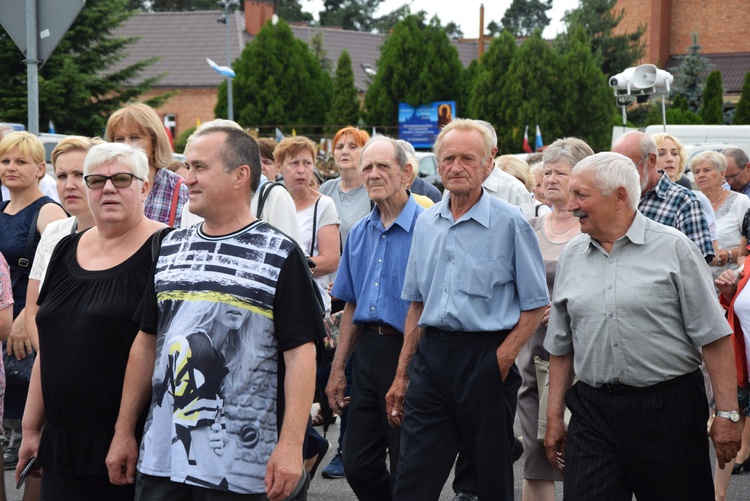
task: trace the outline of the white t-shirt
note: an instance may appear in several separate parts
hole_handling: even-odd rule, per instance
[[[316,234],[315,243],[310,249],[313,242],[313,218],[317,204],[317,228],[316,233],[322,228],[329,225],[339,225],[340,223],[334,202],[331,198],[322,194],[316,203],[307,208],[297,211],[297,219],[302,237],[301,245],[304,253],[312,257],[319,255],[319,241]],[[331,306],[331,300],[328,291],[328,285],[330,281],[329,274],[314,278],[320,289],[325,305],[326,313],[330,312]]]

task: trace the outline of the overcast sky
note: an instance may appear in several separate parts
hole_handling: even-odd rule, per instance
[[[430,14],[437,14],[444,24],[453,21],[461,27],[466,38],[476,38],[479,33],[479,14],[480,6],[483,2],[485,9],[485,26],[493,20],[499,23],[512,0],[411,0],[411,9],[413,13],[423,9]],[[552,7],[547,14],[551,19],[551,23],[544,31],[544,38],[554,38],[558,33],[564,31],[561,19],[565,11],[578,7],[578,0],[553,0]],[[391,12],[410,0],[384,0],[376,14],[379,16]],[[303,9],[314,14],[316,18],[323,5],[323,0],[301,0]]]

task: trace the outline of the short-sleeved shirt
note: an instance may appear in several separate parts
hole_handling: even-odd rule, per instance
[[[410,302],[401,298],[408,258],[412,242],[413,229],[418,217],[423,211],[411,195],[398,217],[387,229],[383,227],[379,207],[375,207],[372,212],[353,227],[345,244],[338,271],[331,294],[335,297],[356,305],[353,322],[359,325],[370,323],[385,323],[402,332]]]
[[[149,219],[161,222],[165,224],[169,224],[170,214],[173,202],[174,192],[178,181],[183,178],[166,168],[158,168],[154,177],[154,182],[146,198],[144,214]],[[189,188],[183,183],[179,186],[179,191],[173,226],[179,227],[182,214],[183,205],[186,203],[189,197]]]
[[[3,310],[8,307],[13,305],[14,301],[12,291],[10,271],[7,263],[3,255],[0,253],[0,310]]]
[[[450,210],[450,199],[446,199],[421,213],[415,227],[402,296],[407,301],[424,302],[424,309],[418,325],[451,331],[495,331],[511,329],[518,323],[521,312],[542,307],[549,303],[544,264],[536,235],[519,209],[483,191],[479,201],[456,222]]]
[[[553,355],[561,356],[574,351],[574,370],[580,380],[592,386],[617,383],[640,387],[649,386],[695,371],[701,363],[700,347],[732,333],[718,302],[708,267],[699,250],[685,235],[673,228],[657,223],[636,212],[634,220],[626,234],[615,242],[610,253],[584,233],[570,242],[559,258],[553,299],[544,347]]]
[[[50,258],[57,244],[61,239],[75,231],[77,227],[77,218],[73,216],[68,218],[54,221],[48,224],[43,233],[37,247],[32,267],[29,276],[30,279],[40,280],[40,290]]]
[[[142,442],[138,468],[143,473],[216,490],[238,493],[262,493],[267,462],[276,445],[278,436],[277,407],[282,405],[280,353],[324,337],[322,314],[303,253],[293,241],[265,222],[256,221],[245,228],[225,236],[207,236],[200,230],[201,225],[173,231],[163,241],[153,274],[153,280],[146,289],[141,327],[142,332],[156,334],[156,358],[153,376],[152,400]],[[207,438],[212,432],[221,437],[221,451],[215,451]]]
[[[315,204],[296,212],[302,241],[301,244],[304,251],[311,257],[319,255],[319,245],[318,232],[325,226],[341,224],[340,223],[333,200],[322,194]],[[324,302],[326,311],[330,311],[331,305],[330,295],[328,293],[328,285],[330,282],[330,273],[313,279],[318,285]],[[315,227],[315,235],[313,235],[313,228]],[[313,219],[315,219],[315,225]]]
[[[652,190],[642,194],[638,209],[646,217],[659,223],[678,229],[697,245],[706,260],[714,255],[713,245],[707,220],[701,203],[691,191],[671,182],[666,174],[662,174],[662,176]]]

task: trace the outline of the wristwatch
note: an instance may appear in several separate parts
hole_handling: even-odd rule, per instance
[[[717,411],[715,412],[715,416],[727,419],[735,423],[739,422],[740,418],[739,412],[735,410],[731,411]]]

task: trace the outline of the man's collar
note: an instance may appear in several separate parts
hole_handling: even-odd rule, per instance
[[[414,213],[418,206],[416,200],[411,196],[411,192],[407,188],[406,192],[408,197],[406,203],[393,224],[397,224],[407,232],[411,230]],[[385,231],[385,229],[382,225],[380,209],[376,204],[369,215],[370,222]]]
[[[438,214],[443,217],[454,223],[470,219],[472,219],[489,229],[491,206],[490,196],[482,187],[482,192],[479,199],[466,213],[462,215],[458,221],[454,221],[450,208],[450,197],[444,201],[439,209]]]

